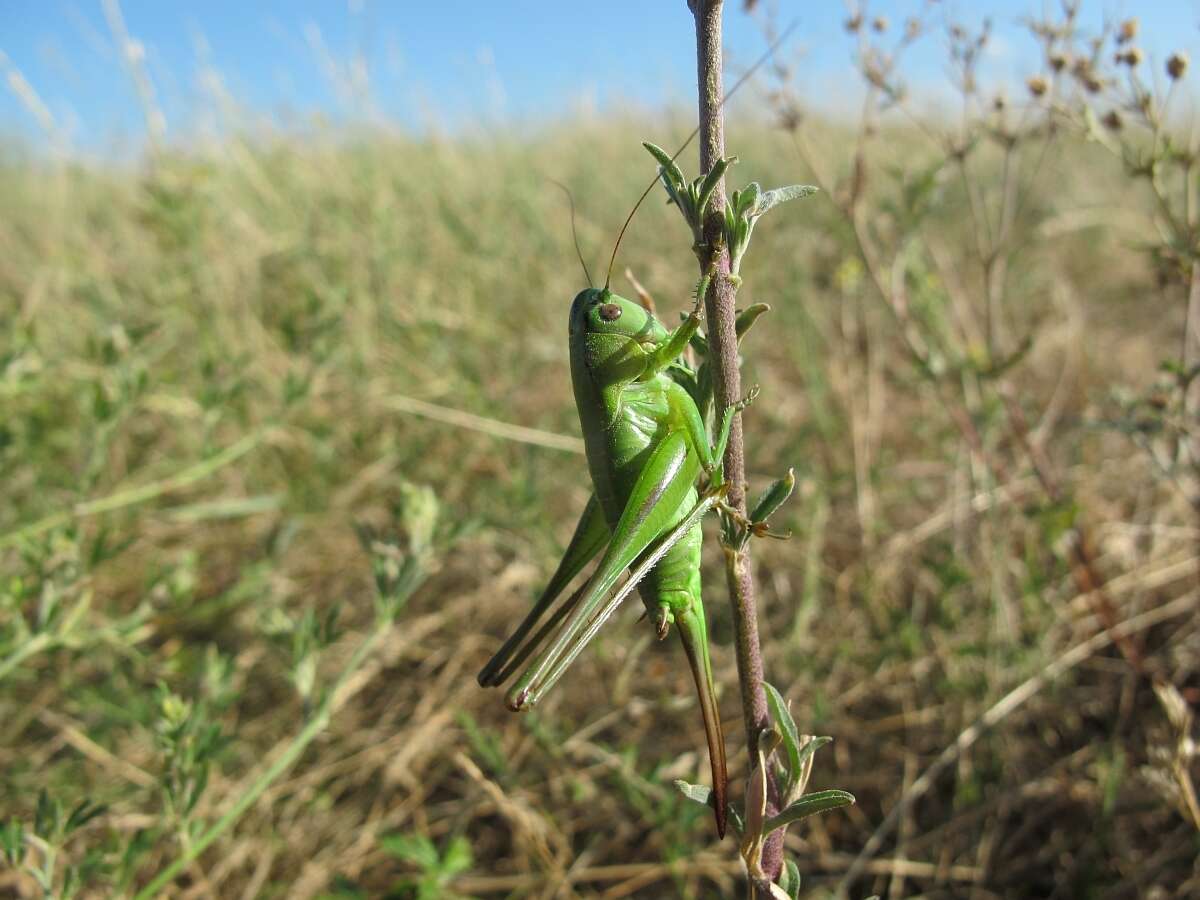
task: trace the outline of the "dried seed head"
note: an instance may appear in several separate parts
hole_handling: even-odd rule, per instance
[[[873,29],[878,33],[883,33],[889,28],[889,20],[883,16],[878,16],[873,20],[872,25]]]
[[[858,32],[862,26],[863,18],[861,14],[855,14],[855,15],[845,20],[844,25],[846,31],[852,33]]]
[[[1166,69],[1169,76],[1172,80],[1178,80],[1185,76],[1189,63],[1189,58],[1186,53],[1179,51],[1171,55],[1168,59],[1166,65]]]
[[[1060,53],[1053,53],[1047,58],[1052,69],[1057,72],[1061,72],[1068,64],[1071,61],[1067,55]]]
[[[872,86],[882,89],[886,87],[886,77],[884,72],[874,60],[868,60],[863,66],[862,72],[864,77]]]
[[[905,37],[909,40],[914,40],[920,36],[922,30],[920,21],[915,17],[911,17],[906,20],[905,29]]]
[[[1087,91],[1094,94],[1099,93],[1103,88],[1103,82],[1098,76],[1089,60],[1081,58],[1077,60],[1072,68],[1072,74]]]
[[[1026,84],[1031,95],[1039,98],[1045,95],[1048,89],[1048,82],[1042,75],[1036,75],[1028,78]]]
[[[799,106],[793,101],[788,100],[781,103],[778,107],[778,119],[780,127],[789,132],[794,132],[798,130],[803,122],[803,113]]]
[[[1138,33],[1139,25],[1139,20],[1135,17],[1126,20],[1121,23],[1117,33],[1117,42],[1121,44],[1127,43],[1135,38]]]
[[[1123,127],[1123,122],[1119,114],[1116,110],[1112,110],[1103,117],[1102,122],[1109,130],[1118,131]]]
[[[998,93],[993,99],[992,104],[995,111],[1003,111],[1007,105],[1007,101],[1004,95]]]
[[[1131,47],[1127,51],[1115,53],[1114,62],[1119,65],[1123,64],[1133,68],[1138,66],[1143,60],[1143,53],[1138,47]]]

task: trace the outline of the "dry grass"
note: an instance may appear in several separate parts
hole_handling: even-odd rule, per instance
[[[593,897],[736,896],[741,879],[731,846],[714,844],[708,815],[673,793],[671,778],[701,779],[706,767],[689,679],[674,645],[657,646],[627,609],[536,712],[516,718],[473,675],[547,576],[588,490],[575,421],[566,367],[565,308],[579,285],[563,202],[547,175],[572,185],[586,252],[598,259],[651,168],[637,140],[666,138],[661,125],[626,124],[425,143],[378,136],[255,147],[232,141],[220,159],[163,158],[151,173],[45,169],[13,158],[0,171],[0,468],[4,616],[34,618],[40,597],[90,598],[64,644],[44,640],[0,680],[0,818],[31,820],[41,787],[70,807],[86,796],[108,809],[65,842],[68,861],[102,850],[113,871],[90,876],[86,896],[112,894],[125,847],[145,836],[128,870],[140,886],[238,798],[301,726],[309,708],[292,685],[292,636],[304,611],[341,607],[341,632],[316,657],[320,684],[337,671],[372,622],[371,560],[356,541],[353,522],[390,525],[404,481],[433,486],[445,519],[475,526],[440,556],[393,630],[339,693],[327,731],[176,884],[177,897],[328,896],[340,876],[378,897],[420,871],[395,835],[428,837],[444,856],[464,837],[470,859],[429,896]],[[1001,484],[980,467],[930,382],[916,374],[861,271],[844,225],[826,197],[777,212],[746,260],[743,302],[769,301],[775,309],[747,342],[748,376],[763,392],[747,416],[750,475],[756,484],[795,464],[801,486],[786,515],[794,539],[756,548],[768,677],[794,703],[801,728],[836,739],[818,758],[812,786],[849,789],[859,804],[792,831],[787,847],[812,888],[834,887],[893,808],[902,811],[866,860],[853,896],[1200,896],[1197,837],[1170,764],[1178,738],[1146,680],[1130,670],[1072,579],[1063,508],[1046,503],[1029,468],[1015,463]],[[1099,565],[1127,636],[1193,706],[1200,688],[1196,611],[1197,521],[1188,504],[1119,428],[1113,392],[1145,390],[1177,346],[1183,307],[1160,297],[1125,216],[1141,202],[1108,162],[1072,145],[1045,163],[1054,191],[1038,198],[1014,266],[1008,322],[1035,343],[1012,377],[1023,407],[1096,538]],[[193,814],[163,813],[160,682],[197,701],[225,736]],[[640,216],[623,258],[670,316],[684,305],[693,271],[682,225],[655,203]],[[972,277],[961,253],[964,201],[951,179],[939,194],[924,280],[930,321],[957,335],[952,282]],[[735,125],[736,181],[792,182],[807,176],[785,137]],[[705,575],[731,751],[741,745],[727,609],[717,565]],[[973,410],[993,453],[1012,451],[994,407]],[[249,435],[246,453],[192,480],[176,478]],[[882,162],[870,206],[881,227],[894,220]],[[816,146],[831,169],[845,165],[846,137],[832,130]],[[0,894],[38,896],[31,878],[0,870]],[[4,659],[30,642],[2,626]],[[746,757],[731,753],[733,784],[745,782]],[[103,499],[166,479],[160,490]]]

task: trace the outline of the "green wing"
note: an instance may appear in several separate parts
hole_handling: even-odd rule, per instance
[[[639,476],[603,556],[562,628],[552,641],[538,656],[508,693],[507,699],[511,708],[520,709],[534,704],[542,693],[553,685],[636,584],[633,575],[612,598],[604,600],[622,573],[653,544],[656,550],[637,567],[639,581],[654,566],[645,564],[650,557],[655,562],[686,534],[687,529],[670,526],[669,518],[678,510],[695,478],[697,467],[694,454],[689,458],[688,440],[683,431],[674,431],[667,435],[654,451]],[[716,501],[706,496],[683,522],[693,526]]]
[[[609,531],[594,493],[586,505],[563,557],[545,589],[523,621],[479,673],[477,679],[481,687],[498,686],[527,658],[553,626],[557,624],[579,599],[579,591],[561,605],[542,629],[518,653],[518,647],[563,590],[603,548],[609,539]]]

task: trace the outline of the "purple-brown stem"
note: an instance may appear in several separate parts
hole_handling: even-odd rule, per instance
[[[741,390],[735,322],[735,288],[729,277],[729,257],[722,235],[723,211],[727,202],[723,178],[717,185],[704,216],[704,246],[701,250],[700,272],[716,272],[706,296],[707,334],[717,410],[726,408],[741,399]],[[755,592],[748,550],[726,548],[726,570],[734,625],[737,662],[747,740],[752,760],[756,756],[759,735],[769,724],[760,646]],[[698,75],[700,171],[705,174],[724,154],[722,58],[722,0],[688,0],[695,19]],[[742,514],[746,514],[744,451],[741,413],[735,414],[724,460],[724,473],[729,486],[728,502]],[[764,846],[762,866],[769,877],[778,879],[782,863],[783,829],[775,832]],[[768,816],[778,811],[778,789],[768,768]]]

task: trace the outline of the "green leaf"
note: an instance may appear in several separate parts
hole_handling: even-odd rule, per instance
[[[799,762],[801,765],[821,747],[833,741],[832,737],[826,736],[820,736],[818,737],[812,737],[800,748]]]
[[[750,517],[752,522],[757,523],[764,522],[784,504],[794,491],[796,480],[793,468],[789,468],[786,476],[773,482],[755,503]],[[793,721],[792,728],[796,729]]]
[[[756,182],[750,182],[742,191],[737,194],[736,207],[736,212],[740,218],[744,218],[748,214],[752,214],[759,202],[759,198],[761,193],[761,186]]]
[[[787,894],[793,900],[798,900],[801,884],[801,878],[797,864],[792,860],[786,860],[784,868],[781,873],[778,884]]]
[[[683,174],[679,167],[665,151],[653,143],[646,141],[643,146],[659,163],[662,168],[662,173],[665,181],[667,181],[677,189],[685,187],[685,180]]]
[[[660,175],[660,179],[663,183],[668,195],[668,205],[673,204],[677,206],[686,219],[690,219],[689,211],[691,202],[688,197],[680,193],[674,185],[664,176]]]
[[[785,865],[784,869],[781,871],[777,884],[786,892],[791,893],[792,879],[790,869]]]
[[[385,835],[379,841],[380,846],[394,857],[400,860],[413,863],[424,870],[436,869],[439,862],[439,856],[436,848],[430,840],[423,836],[411,836],[399,834]]]
[[[35,814],[35,834],[49,841],[53,841],[58,838],[62,815],[61,805],[50,797],[43,787],[39,793]]]
[[[150,849],[154,842],[154,837],[148,829],[138,829],[127,840],[125,848],[121,855],[117,870],[118,874],[117,885],[123,889],[129,885],[135,876],[139,862]]]
[[[61,900],[68,900],[73,897],[78,887],[79,876],[77,870],[74,866],[68,865],[64,870],[62,882],[58,892],[55,896]]]
[[[798,730],[785,700],[776,688],[771,684],[764,682],[768,703],[771,709],[772,716],[782,736],[789,763],[789,776],[787,788],[781,792],[785,797],[799,775],[801,762]]]
[[[106,812],[108,806],[100,804],[93,804],[86,799],[79,803],[68,816],[64,830],[64,834],[68,834],[78,829],[94,818]]]
[[[452,839],[442,858],[441,867],[442,876],[447,879],[472,867],[473,863],[473,855],[469,842],[463,836],[458,836]]]
[[[748,244],[750,236],[753,226],[753,222],[743,217],[736,224],[736,233],[737,242],[740,252],[743,252]]]
[[[729,167],[737,161],[737,156],[719,159],[704,177],[697,191],[697,209],[702,215],[717,184]]]
[[[735,207],[736,203],[736,191],[733,200],[725,207],[724,214],[724,220],[725,232],[727,236],[727,241],[730,240],[729,236],[734,234],[738,218]]]
[[[194,781],[185,799],[184,806],[185,812],[189,814],[193,812],[204,792],[206,788],[209,777],[210,769],[207,764],[201,764]]]
[[[755,303],[737,314],[735,325],[736,334],[739,342],[755,323],[759,317],[772,309],[767,303]]]
[[[0,848],[8,865],[15,867],[24,856],[24,826],[18,819],[9,819],[0,830]]]
[[[802,798],[777,815],[770,818],[766,821],[763,831],[764,836],[803,819],[821,812],[850,805],[856,801],[852,794],[839,790],[826,790],[807,795]]]

